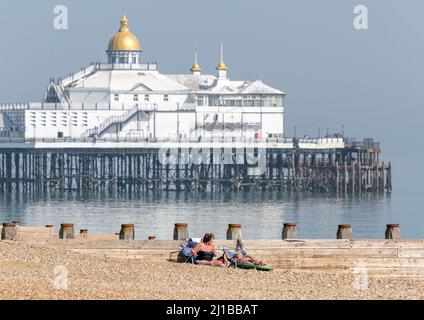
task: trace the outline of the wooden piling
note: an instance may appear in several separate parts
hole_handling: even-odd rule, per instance
[[[285,223],[283,228],[282,237],[283,240],[290,239],[297,239],[297,225],[293,223]]]
[[[59,233],[59,238],[62,239],[75,239],[75,237],[74,224],[70,224],[64,223],[66,224],[61,224],[61,227]]]
[[[119,239],[122,240],[134,240],[135,238],[135,228],[134,224],[123,224],[122,223],[121,228],[119,235]]]
[[[350,224],[342,224],[338,226],[337,235],[337,239],[347,239],[352,240],[352,228]]]
[[[189,237],[188,224],[184,223],[177,223],[174,225],[173,240],[185,240],[189,239]]]
[[[16,225],[13,223],[3,223],[3,226],[1,234],[1,240],[7,240],[11,241],[12,240],[16,240],[18,235]]]
[[[320,150],[295,148],[290,150],[269,148],[266,152],[266,170],[260,177],[248,174],[253,171],[246,162],[246,149],[243,155],[236,155],[246,163],[222,164],[218,162],[228,150],[223,149],[211,150],[207,159],[209,163],[172,164],[162,165],[159,160],[157,149],[136,149],[132,150],[106,149],[99,152],[91,152],[86,149],[61,150],[7,149],[0,149],[0,192],[9,192],[13,190],[42,193],[71,191],[88,192],[122,192],[129,193],[150,191],[159,192],[166,191],[211,192],[277,191],[337,192],[343,194],[367,191],[371,192],[392,191],[391,163],[379,162],[379,150],[374,144],[371,148],[369,140],[366,146],[353,144],[341,149]],[[184,154],[190,151],[178,149],[178,157],[183,158]],[[232,159],[236,158],[235,150],[231,150]]]
[[[47,228],[49,232],[49,236],[50,238],[54,238],[55,234],[55,229],[53,225],[46,225],[45,227]]]
[[[385,239],[390,240],[400,240],[400,225],[398,224],[387,224],[386,227],[385,235]]]
[[[239,237],[240,239],[242,238],[241,229],[241,224],[229,224],[228,227],[226,235],[226,239],[229,240],[237,240]]]
[[[88,230],[86,229],[81,229],[80,232],[80,236],[83,238],[81,239],[87,240],[88,238]]]

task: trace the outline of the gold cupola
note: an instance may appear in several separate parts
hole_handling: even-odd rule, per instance
[[[196,63],[192,66],[191,71],[194,72],[201,72],[202,70],[199,64],[197,63]]]
[[[217,67],[217,70],[221,71],[225,71],[229,69],[228,68],[224,61],[222,60],[221,60]]]
[[[141,46],[139,41],[136,36],[135,36],[129,31],[128,24],[128,20],[126,16],[125,11],[121,20],[121,27],[117,33],[111,38],[108,48],[107,52],[116,51],[141,51]]]

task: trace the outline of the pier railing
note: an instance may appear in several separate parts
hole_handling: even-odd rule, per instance
[[[115,103],[108,103],[110,102],[102,103],[81,103],[74,102],[70,103],[4,103],[0,104],[0,110],[6,111],[21,110],[127,110],[133,107],[135,104]]]
[[[178,139],[172,138],[151,138],[129,137],[123,137],[93,138],[89,137],[77,138],[0,138],[0,143],[26,143],[43,142],[50,143],[85,142],[89,143],[104,142],[113,142],[117,143],[122,142],[148,142],[155,143],[159,142],[188,143],[241,143],[288,143],[311,144],[344,144],[343,139],[337,138],[311,139],[304,139],[298,140],[294,138],[246,138],[224,137],[196,138],[182,138]]]
[[[81,103],[74,102],[70,103],[0,103],[0,110],[6,111],[21,110],[116,110],[129,110],[136,105],[133,103]],[[196,107],[194,103],[184,103],[183,105],[167,106],[159,105],[155,103],[148,104],[144,103],[142,104],[138,104],[141,111],[144,107],[146,110],[150,110],[153,108],[159,108],[165,111],[178,111],[182,112],[189,111],[194,111]]]

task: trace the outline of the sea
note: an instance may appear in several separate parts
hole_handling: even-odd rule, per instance
[[[40,194],[20,193],[0,194],[0,222],[20,221],[23,226],[34,226],[55,225],[58,229],[61,223],[74,223],[77,229],[88,229],[90,233],[108,234],[119,232],[121,224],[133,222],[137,239],[146,239],[150,235],[162,240],[172,240],[174,223],[188,223],[190,237],[200,237],[207,232],[213,232],[217,239],[224,239],[229,223],[238,223],[242,225],[242,234],[245,239],[281,239],[283,223],[298,223],[298,239],[335,239],[338,224],[352,224],[353,239],[384,239],[386,224],[398,222],[401,226],[401,236],[405,239],[424,239],[424,227],[416,222],[422,220],[417,194],[395,189],[391,194],[364,193],[359,195],[318,194],[295,192],[221,193],[175,193],[110,194],[108,193],[82,194],[75,192]]]

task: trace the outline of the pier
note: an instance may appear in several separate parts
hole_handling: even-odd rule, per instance
[[[285,139],[215,140],[204,141],[176,140],[106,139],[7,139],[0,139],[0,192],[23,191],[35,192],[76,191],[111,192],[184,191],[191,192],[288,191],[352,193],[371,192],[392,192],[391,164],[380,161],[380,146],[370,138],[360,143],[339,138],[317,139]],[[265,170],[258,172],[258,167],[262,160]],[[231,161],[222,161],[229,156]],[[193,161],[197,157],[203,161]],[[172,152],[175,158],[171,162]]]

